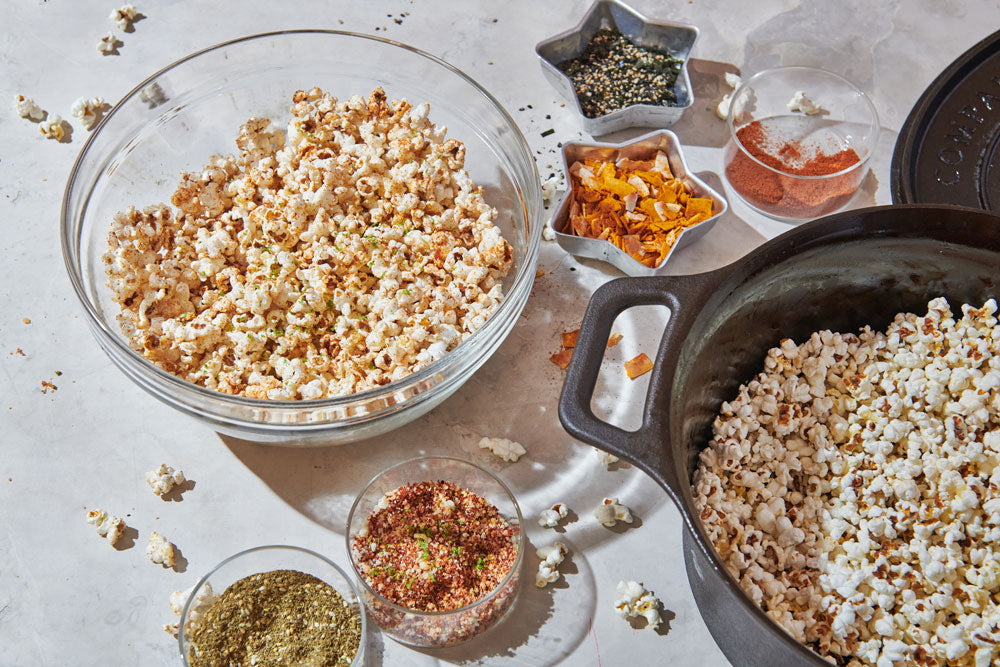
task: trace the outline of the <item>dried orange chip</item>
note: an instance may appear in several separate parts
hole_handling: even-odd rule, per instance
[[[613,333],[609,338],[606,347],[610,348],[616,346],[620,342],[623,337],[623,335],[619,333]]]
[[[633,380],[638,377],[650,371],[653,367],[653,363],[645,353],[641,353],[633,359],[624,362],[624,367],[629,378]]]
[[[578,328],[577,330],[562,333],[562,343],[564,348],[574,348],[580,331]]]
[[[572,349],[563,349],[550,357],[550,361],[564,370],[568,367],[572,357],[573,351]]]
[[[685,215],[689,218],[697,214],[705,214],[705,218],[710,217],[713,207],[713,203],[711,199],[708,198],[692,197],[687,201]]]

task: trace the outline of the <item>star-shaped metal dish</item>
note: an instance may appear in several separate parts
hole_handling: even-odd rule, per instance
[[[584,129],[591,135],[607,134],[628,127],[665,127],[679,120],[685,110],[693,104],[693,95],[687,68],[688,56],[698,36],[698,29],[692,26],[671,23],[649,19],[619,0],[597,0],[576,27],[536,44],[536,50],[544,73],[555,88],[574,104],[583,121]],[[584,114],[572,82],[558,68],[557,64],[581,55],[597,31],[602,28],[616,28],[620,33],[639,46],[665,51],[683,61],[675,86],[677,104],[673,106],[634,104],[598,117],[590,118]]]
[[[612,264],[630,276],[653,276],[662,274],[674,254],[706,233],[728,209],[727,201],[703,181],[691,173],[683,157],[677,135],[668,130],[658,130],[623,143],[573,142],[565,144],[562,149],[563,166],[567,190],[549,223],[560,246],[570,254],[598,259]],[[568,171],[573,163],[588,159],[617,161],[620,157],[638,160],[652,159],[659,150],[667,156],[673,176],[686,182],[690,187],[693,196],[711,198],[714,214],[707,219],[683,230],[662,262],[656,267],[646,266],[607,240],[583,237],[564,232],[569,229],[569,214],[573,198],[573,182]]]

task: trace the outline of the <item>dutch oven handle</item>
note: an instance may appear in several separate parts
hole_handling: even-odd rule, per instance
[[[615,279],[598,288],[592,296],[584,316],[560,397],[559,416],[564,427],[574,438],[603,449],[647,472],[678,500],[680,492],[679,481],[668,453],[667,415],[670,391],[681,343],[708,295],[728,271],[723,270],[695,275]],[[644,305],[665,305],[671,312],[661,339],[643,409],[643,421],[639,429],[631,432],[612,425],[596,417],[591,408],[591,401],[613,323],[618,315],[629,308]]]

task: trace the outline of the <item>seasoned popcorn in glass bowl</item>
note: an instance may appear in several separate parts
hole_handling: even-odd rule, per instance
[[[519,316],[533,283],[541,227],[539,182],[530,150],[512,119],[489,93],[450,65],[406,46],[372,37],[333,31],[295,31],[251,36],[209,48],[171,65],[140,84],[112,110],[81,152],[67,185],[62,212],[64,259],[97,341],[120,369],[155,397],[225,433],[257,441],[335,443],[367,438],[397,427],[431,409],[458,388],[499,346]]]

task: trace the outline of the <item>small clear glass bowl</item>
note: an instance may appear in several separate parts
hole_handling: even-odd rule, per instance
[[[518,504],[509,488],[498,477],[482,468],[464,460],[448,457],[422,457],[405,461],[389,468],[375,477],[356,498],[348,517],[346,540],[352,568],[371,619],[387,635],[406,645],[425,648],[444,647],[469,640],[499,623],[513,607],[519,588],[520,572],[527,541],[521,527],[523,518]],[[492,592],[471,604],[452,610],[436,612],[419,611],[400,606],[377,593],[361,575],[352,542],[362,530],[383,496],[407,484],[439,480],[451,482],[484,498],[498,508],[501,514],[517,533],[517,556],[511,570]]]
[[[266,545],[242,551],[224,560],[211,570],[197,582],[181,614],[178,636],[179,649],[184,665],[188,667],[190,652],[193,648],[185,631],[194,602],[205,585],[210,584],[215,595],[219,596],[231,585],[242,578],[255,574],[276,570],[294,570],[315,576],[329,585],[360,615],[361,637],[357,653],[351,663],[351,667],[360,667],[364,662],[367,626],[366,612],[355,587],[345,572],[333,562],[320,554],[300,547],[285,545]]]
[[[795,66],[764,70],[745,80],[733,94],[728,121],[731,136],[724,150],[724,178],[729,189],[751,208],[770,217],[791,222],[800,222],[832,213],[847,206],[856,194],[869,169],[869,161],[878,139],[879,123],[876,109],[867,95],[847,79],[822,69]],[[750,153],[741,142],[736,133],[755,120],[765,126],[769,139],[775,144],[797,142],[805,147],[816,146],[825,154],[833,154],[845,149],[853,149],[859,157],[858,162],[833,173],[814,176],[791,174],[766,164]],[[819,113],[811,114],[791,111],[788,105],[798,91],[823,108]],[[753,177],[733,178],[735,170],[752,171]]]
[[[94,337],[115,365],[144,390],[183,413],[201,419],[220,432],[254,441],[282,444],[335,444],[368,438],[396,428],[424,414],[457,390],[499,347],[517,321],[533,286],[542,226],[540,185],[533,154],[515,122],[492,95],[461,71],[433,56],[391,40],[338,31],[302,30],[255,35],[220,44],[191,55],[159,71],[126,95],[108,114],[86,142],[69,176],[61,211],[62,250],[69,277]],[[483,326],[442,358],[415,373],[376,389],[341,397],[314,400],[278,401],[228,395],[187,382],[157,367],[131,348],[116,320],[119,310],[107,286],[103,255],[112,218],[117,211],[169,201],[182,172],[202,169],[213,154],[233,154],[240,126],[251,117],[267,117],[279,126],[287,123],[293,93],[316,85],[341,99],[382,86],[389,98],[430,103],[430,120],[467,146],[465,169],[498,213],[496,223],[513,250],[514,267],[503,282],[505,298]]]

